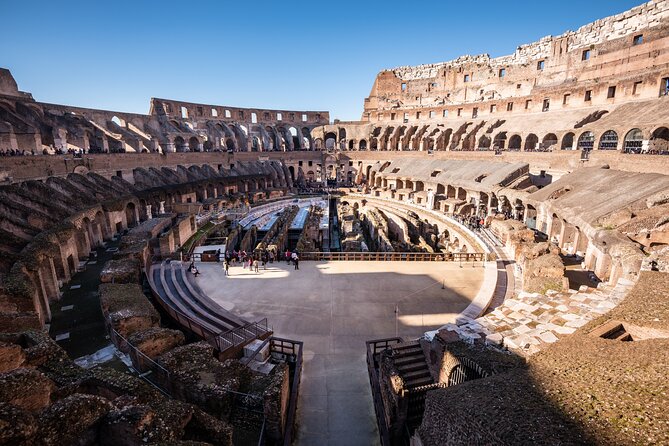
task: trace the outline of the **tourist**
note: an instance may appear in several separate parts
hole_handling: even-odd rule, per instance
[[[225,276],[229,276],[229,269],[230,263],[228,259],[226,259],[224,263],[224,274]]]
[[[259,262],[256,258],[254,261],[253,259],[253,270],[256,272],[254,273],[259,273]]]
[[[293,257],[294,268],[295,270],[299,270],[299,258],[294,252]]]

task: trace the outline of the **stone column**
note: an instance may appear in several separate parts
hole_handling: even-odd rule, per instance
[[[146,206],[146,211],[147,219],[152,219],[152,206],[153,205],[149,204],[147,205]]]
[[[164,204],[165,206],[165,201],[160,201],[159,214],[165,214],[165,209]]]
[[[430,189],[427,194],[427,208],[431,210],[434,209],[434,202],[435,196],[434,192]]]

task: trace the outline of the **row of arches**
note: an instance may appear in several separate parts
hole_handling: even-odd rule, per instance
[[[558,150],[579,150],[583,151],[600,150],[620,151],[633,154],[658,154],[669,155],[669,127],[659,127],[653,130],[646,136],[640,128],[633,128],[623,132],[611,129],[597,135],[592,131],[557,133],[552,132],[542,135],[530,133],[525,136],[516,133],[487,131],[477,138],[475,134],[485,126],[480,125],[476,128],[469,129],[471,122],[455,130],[413,126],[375,128],[367,139],[345,139],[346,132],[340,129],[339,134],[332,132],[325,133],[323,140],[316,139],[316,149],[359,151],[371,150],[400,151],[414,150],[427,151],[435,150],[468,151],[511,151],[548,152]]]
[[[221,122],[208,122],[207,127],[207,133],[192,136],[186,140],[182,135],[175,136],[171,143],[175,152],[216,151],[240,152],[245,151],[256,152],[279,151],[314,150],[314,143],[311,136],[311,129],[307,127],[299,129],[295,127],[254,125],[249,129],[241,124],[229,124]]]

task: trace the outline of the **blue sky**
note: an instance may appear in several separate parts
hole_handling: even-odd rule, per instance
[[[377,72],[384,68],[444,61],[466,54],[488,53],[493,57],[512,53],[517,46],[550,34],[554,35],[637,5],[642,1],[605,0],[417,1],[261,1],[257,2],[140,0],[96,1],[68,1],[0,0],[0,67],[10,68],[22,90],[31,92],[38,101],[147,114],[151,96],[231,106],[306,110],[330,110],[332,119],[359,120],[364,97],[368,96]]]

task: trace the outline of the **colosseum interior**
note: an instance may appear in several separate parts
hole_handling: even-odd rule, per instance
[[[152,98],[146,115],[46,103],[21,90],[9,69],[0,69],[0,354],[0,445],[274,445],[379,444],[383,446],[494,445],[669,444],[669,0],[655,0],[568,32],[523,45],[508,56],[468,55],[443,63],[385,69],[376,75],[359,122],[332,120],[328,111],[253,109]]]

